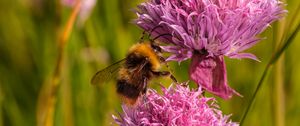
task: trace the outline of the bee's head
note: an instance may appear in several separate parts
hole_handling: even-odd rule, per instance
[[[170,34],[162,34],[160,35],[159,35],[152,39],[150,39],[151,48],[157,53],[162,53],[162,50],[160,46],[159,47],[159,42],[158,42],[154,40],[158,39],[163,36],[173,36]]]
[[[161,47],[157,44],[153,42],[151,42],[151,47],[154,51],[156,53],[162,53],[162,51]]]
[[[160,25],[155,26],[154,28],[152,28],[150,32],[148,31],[144,31],[142,36],[140,40],[140,43],[145,42],[143,41],[145,33],[148,32],[149,34],[148,33],[148,38],[150,41],[151,48],[153,49],[155,53],[159,54],[163,52],[162,51],[161,47],[160,47],[158,42],[156,41],[155,40],[160,38],[164,36],[171,36],[173,35],[168,33],[162,34],[160,34],[152,39],[151,38],[152,34],[153,35],[152,33],[154,33],[156,29],[160,28],[164,28]]]

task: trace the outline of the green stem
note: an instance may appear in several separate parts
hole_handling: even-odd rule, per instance
[[[272,96],[273,105],[272,110],[274,113],[273,121],[275,126],[284,126],[285,120],[285,104],[284,99],[285,95],[284,90],[284,77],[282,73],[284,73],[284,56],[282,56],[274,66],[274,72],[273,77],[274,82],[273,83],[274,85],[272,89],[272,93],[271,98]]]
[[[288,38],[286,41],[286,43],[282,46],[283,47],[279,49],[272,57],[269,63],[270,64],[274,64],[274,62],[276,62],[281,55],[285,50],[291,43],[296,36],[300,29],[300,24],[299,22],[296,28]]]
[[[286,40],[284,44],[279,50],[274,53],[271,59],[268,63],[259,82],[255,91],[253,95],[250,100],[250,102],[247,107],[245,112],[242,117],[240,121],[240,125],[242,126],[247,115],[250,109],[253,104],[253,102],[257,95],[257,93],[261,87],[264,80],[268,72],[271,67],[278,59],[287,48],[292,42],[295,38],[300,29],[300,24],[299,22],[296,28],[292,33]]]
[[[296,10],[295,12],[296,12],[292,17],[292,19],[287,22],[285,26],[284,31],[287,31],[285,32],[284,32],[279,42],[281,42],[280,45],[282,45],[282,42],[285,42],[283,41],[286,37],[288,32],[295,22],[296,21],[298,21],[296,19],[298,15],[298,13],[300,10],[300,3]],[[278,47],[280,47],[279,45]]]
[[[272,74],[274,82],[272,82],[274,86],[270,86],[272,87],[271,93],[272,92],[270,96],[271,96],[271,100],[273,103],[271,107],[271,109],[273,112],[273,121],[275,126],[284,126],[285,120],[285,104],[284,99],[285,95],[284,90],[284,77],[282,74],[284,70],[284,55],[278,59],[278,60],[274,67],[273,76]],[[288,32],[284,32],[285,20],[281,20],[283,21],[277,23],[276,27],[274,27],[274,31],[273,40],[276,44],[275,43],[274,50],[276,50],[279,46],[280,48],[280,44],[283,37],[283,33],[287,33]]]
[[[247,114],[248,114],[249,111],[253,103],[253,101],[254,101],[257,94],[260,88],[261,87],[264,80],[271,66],[268,64],[266,67],[260,80],[252,97],[251,96],[250,102],[247,107],[245,112],[240,121],[240,126],[242,126]]]
[[[64,58],[63,55],[64,55],[64,51],[71,33],[74,25],[74,23],[77,17],[81,7],[81,0],[77,0],[75,5],[71,13],[65,26],[64,27],[60,37],[58,41],[58,54],[53,75],[51,77],[49,89],[43,89],[40,91],[38,104],[38,108],[37,125],[40,126],[53,126],[54,124],[54,120],[55,108],[57,97],[57,92],[59,88],[61,79],[61,75]],[[49,86],[47,84],[49,83],[44,83],[45,87]]]

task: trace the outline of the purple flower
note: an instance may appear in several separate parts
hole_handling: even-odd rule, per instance
[[[125,105],[122,106],[124,113],[120,114],[119,118],[113,115],[113,117],[117,124],[124,126],[176,126],[235,126],[239,124],[228,121],[229,116],[224,116],[218,107],[214,98],[206,98],[201,95],[202,91],[200,90],[192,90],[188,87],[184,87],[179,85],[173,86],[171,85],[168,89],[162,87],[162,95],[158,94],[155,90],[148,90],[148,92],[144,97],[143,102],[133,108]]]
[[[223,98],[228,99],[234,94],[240,95],[229,87],[227,83],[226,67],[224,61],[224,56],[231,58],[250,58],[258,61],[255,55],[248,53],[243,53],[243,51],[251,47],[262,39],[255,36],[264,31],[272,22],[282,17],[286,11],[282,9],[282,3],[277,0],[149,0],[151,1],[140,4],[137,11],[138,18],[135,20],[136,24],[146,31],[154,30],[150,35],[155,37],[164,34],[171,34],[168,36],[166,35],[159,37],[161,41],[169,45],[161,47],[167,52],[169,52],[173,55],[167,58],[167,61],[174,60],[180,62],[191,58],[192,60],[189,71],[190,79],[201,85],[206,90]]]

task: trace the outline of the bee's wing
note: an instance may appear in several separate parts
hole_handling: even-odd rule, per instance
[[[93,76],[91,80],[91,84],[94,85],[101,84],[108,81],[114,77],[115,77],[119,70],[122,64],[124,63],[125,59],[123,59],[119,61],[99,71]]]

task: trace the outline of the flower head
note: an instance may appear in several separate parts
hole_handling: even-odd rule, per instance
[[[223,98],[230,98],[233,93],[238,94],[228,86],[226,76],[226,69],[224,61],[224,56],[228,56],[230,58],[248,58],[258,60],[255,55],[248,53],[243,53],[243,51],[251,47],[262,39],[255,36],[265,30],[272,22],[281,18],[286,11],[282,9],[282,3],[277,0],[150,0],[150,1],[143,3],[138,6],[136,24],[146,31],[154,30],[151,34],[155,36],[163,34],[169,34],[172,36],[161,36],[159,39],[163,42],[171,45],[161,47],[167,52],[173,53],[170,57],[167,58],[168,61],[173,60],[180,62],[191,58],[192,62],[189,71],[191,79],[208,91],[213,93]]]
[[[233,126],[239,124],[228,121],[229,116],[224,116],[217,106],[214,98],[208,98],[201,96],[201,90],[192,90],[191,91],[189,87],[185,87],[178,85],[174,86],[170,86],[169,88],[162,88],[163,93],[162,95],[158,94],[155,90],[149,90],[145,97],[144,102],[133,108],[124,105],[122,106],[124,113],[119,115],[120,117],[113,116],[117,124],[122,125],[120,126],[145,125],[168,126],[172,125],[185,126],[192,126],[190,125],[199,126]]]

